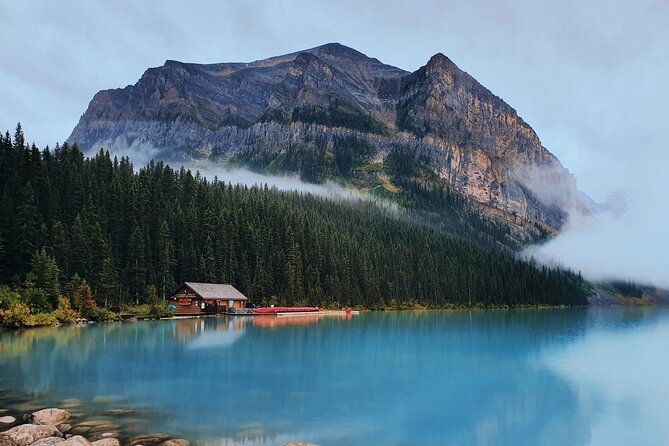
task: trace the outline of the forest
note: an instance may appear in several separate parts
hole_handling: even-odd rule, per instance
[[[0,310],[7,310],[13,301],[22,301],[35,315],[71,305],[80,310],[83,294],[89,295],[96,307],[117,310],[127,304],[152,303],[169,295],[181,281],[232,283],[255,304],[314,305],[326,307],[353,306],[367,309],[457,306],[586,305],[587,285],[579,274],[519,260],[512,253],[489,249],[410,218],[410,211],[398,211],[367,200],[338,202],[301,193],[281,191],[265,186],[233,185],[157,161],[137,169],[128,158],[112,158],[105,149],[88,158],[74,145],[64,144],[42,149],[28,143],[19,124],[13,136],[7,131],[0,139],[0,295]]]

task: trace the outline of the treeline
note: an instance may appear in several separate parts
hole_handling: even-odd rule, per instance
[[[64,145],[42,150],[27,144],[19,126],[12,139],[8,131],[0,140],[0,282],[17,289],[47,287],[64,289],[74,279],[88,282],[97,306],[117,308],[125,304],[150,302],[152,293],[164,298],[182,281],[231,283],[257,304],[382,307],[459,305],[586,304],[582,277],[566,271],[538,267],[502,254],[488,252],[473,244],[412,221],[369,202],[339,203],[296,192],[283,192],[266,187],[250,187],[210,181],[185,169],[175,170],[161,162],[152,162],[135,173],[129,158],[112,159],[105,150],[88,159],[74,146]],[[58,305],[53,291],[50,298],[32,311],[45,311]]]

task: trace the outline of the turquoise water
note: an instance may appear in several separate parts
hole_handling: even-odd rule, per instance
[[[593,309],[402,313],[371,313],[344,319],[215,318],[107,324],[0,332],[0,387],[6,400],[31,398],[41,404],[74,404],[63,400],[77,399],[86,417],[114,418],[105,411],[121,408],[137,410],[131,417],[114,419],[127,434],[159,431],[205,443],[229,445],[274,445],[296,440],[329,445],[669,445],[669,311],[660,309]]]

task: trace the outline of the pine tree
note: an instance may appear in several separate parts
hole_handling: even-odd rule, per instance
[[[99,280],[99,291],[98,293],[99,299],[98,303],[108,307],[111,302],[117,307],[120,307],[121,303],[120,288],[118,272],[111,258],[107,257],[102,263],[102,267]]]
[[[43,290],[46,298],[49,302],[52,308],[56,308],[58,303],[58,298],[60,295],[59,272],[56,262],[52,255],[48,254],[44,247],[33,255],[31,264],[32,266],[31,272],[34,277],[33,281],[36,288]]]
[[[144,234],[139,226],[135,226],[129,241],[128,252],[128,260],[127,273],[129,277],[129,289],[131,296],[135,298],[135,303],[139,303],[140,295],[144,293],[146,284],[145,246],[144,240],[145,240]]]
[[[16,259],[20,268],[25,271],[29,266],[33,254],[38,248],[41,232],[41,225],[34,190],[29,182],[21,190],[20,200],[17,209],[17,218],[16,222],[18,231],[18,254]]]
[[[160,228],[158,240],[158,247],[157,270],[156,282],[160,288],[160,294],[162,299],[166,299],[166,295],[175,287],[173,272],[176,262],[174,248],[170,231],[166,221],[164,219]]]

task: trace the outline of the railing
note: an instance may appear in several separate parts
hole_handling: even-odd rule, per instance
[[[228,311],[229,314],[236,315],[246,315],[253,314],[253,309],[249,308],[230,308]]]

